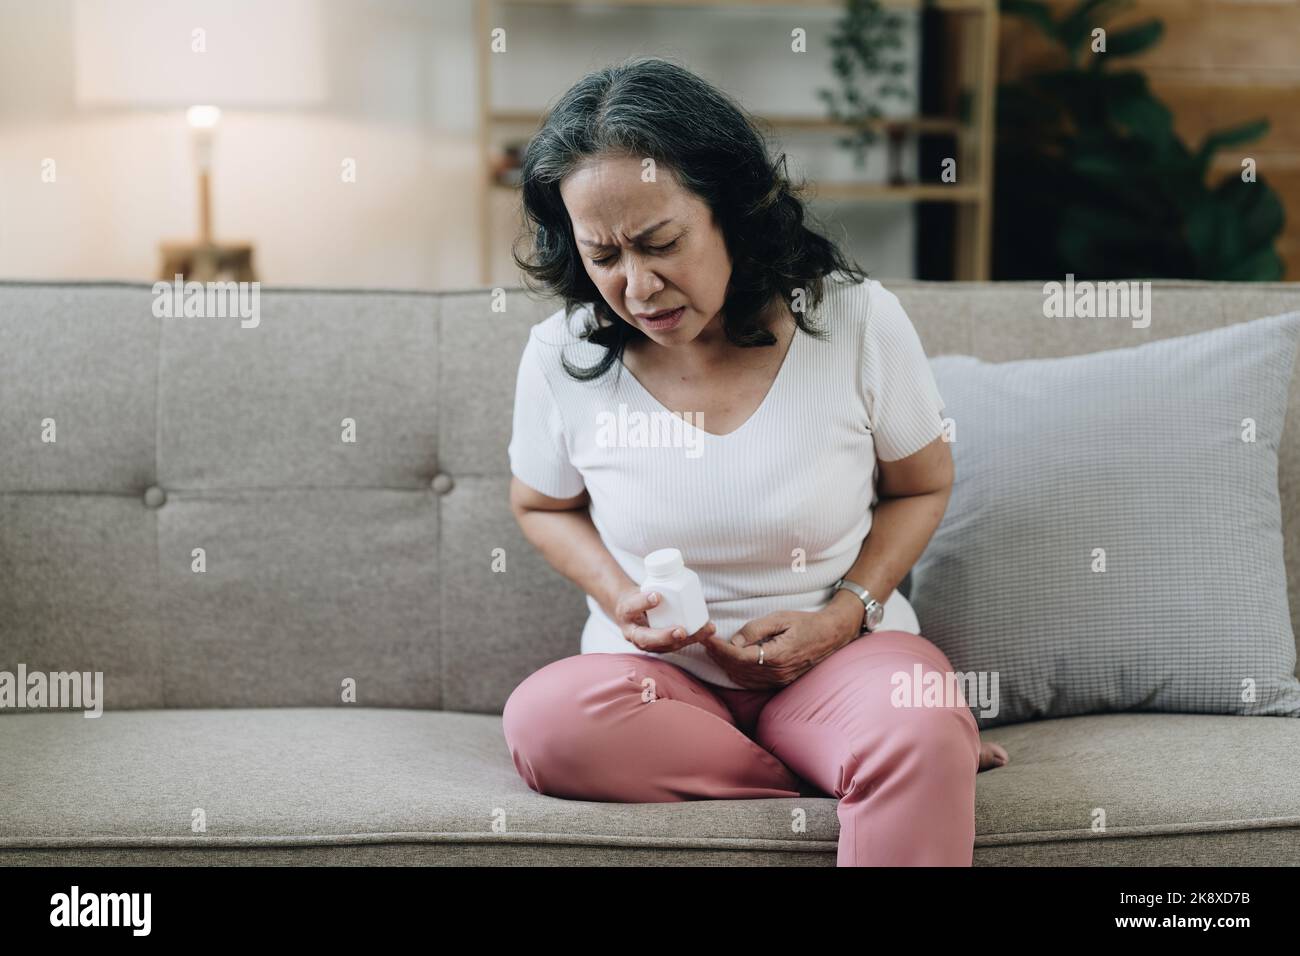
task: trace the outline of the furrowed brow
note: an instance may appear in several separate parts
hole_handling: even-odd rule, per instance
[[[671,219],[665,219],[643,230],[631,239],[637,243],[661,227],[671,222]],[[579,239],[578,242],[582,245],[593,248],[609,248],[610,244],[588,239]]]

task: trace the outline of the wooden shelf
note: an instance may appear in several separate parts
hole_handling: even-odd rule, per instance
[[[980,14],[976,17],[953,17],[950,24],[959,51],[956,82],[972,95],[971,124],[949,117],[890,117],[867,121],[863,125],[882,133],[945,134],[955,137],[958,169],[969,172],[962,184],[924,183],[901,184],[821,181],[807,181],[807,196],[813,200],[876,202],[950,202],[956,204],[955,278],[959,280],[987,280],[991,270],[992,175],[998,20],[998,0],[881,0],[888,7],[907,10],[932,9],[946,13]],[[491,285],[491,197],[519,187],[498,182],[490,175],[492,130],[504,126],[539,127],[545,115],[540,110],[491,108],[489,57],[482,51],[489,33],[490,6],[538,6],[705,9],[789,8],[811,7],[842,9],[845,0],[475,0],[475,25],[478,47],[481,183],[480,194],[481,284]],[[760,126],[775,131],[842,134],[856,131],[858,126],[820,115],[752,115]]]

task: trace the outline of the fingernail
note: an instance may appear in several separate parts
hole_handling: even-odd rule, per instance
[[[680,629],[674,630],[674,636],[678,639],[684,639],[686,635],[684,631]]]
[[[657,603],[659,598],[657,593],[652,593],[649,597],[650,603]]]

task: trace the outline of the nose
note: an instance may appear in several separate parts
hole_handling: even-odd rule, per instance
[[[650,299],[664,287],[662,282],[653,270],[644,265],[636,256],[629,255],[627,259],[628,263],[626,279],[627,289],[626,296],[634,302],[641,303],[643,307],[648,308],[647,304]]]

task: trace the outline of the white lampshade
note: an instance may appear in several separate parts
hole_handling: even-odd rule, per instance
[[[75,0],[75,98],[82,107],[157,108],[211,104],[219,107],[252,108],[306,106],[323,102],[327,94],[322,20],[318,0]]]

